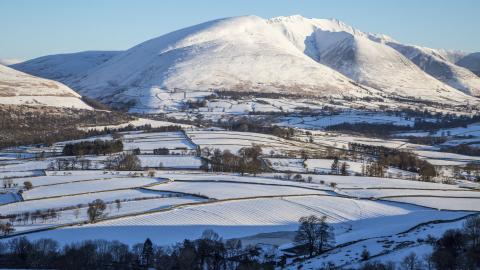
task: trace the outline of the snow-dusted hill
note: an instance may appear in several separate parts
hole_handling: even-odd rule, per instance
[[[477,53],[472,53],[460,59],[456,64],[460,66],[464,67],[468,69],[479,76],[480,76],[480,52],[475,52]]]
[[[217,89],[255,91],[267,91],[291,93],[310,93],[318,95],[356,96],[369,94],[369,91],[355,85],[351,80],[332,69],[318,63],[300,51],[287,39],[263,19],[255,16],[245,16],[218,20],[205,23],[184,29],[147,41],[128,50],[111,59],[106,63],[88,72],[87,76],[74,85],[77,90],[86,95],[103,98],[109,96],[115,100],[141,96],[150,96],[154,99],[161,89],[178,89],[200,90]]]
[[[19,105],[36,105],[74,108],[83,109],[92,109],[80,99],[80,96],[68,87],[58,82],[37,77],[32,76],[27,74],[2,65],[0,65],[0,104]]]
[[[422,52],[419,58],[408,56],[413,53],[395,49],[387,44],[400,44],[389,36],[365,33],[337,20],[309,19],[296,15],[269,19],[252,16],[228,18],[208,22],[183,29],[149,40],[123,52],[100,55],[92,52],[35,59],[13,66],[27,72],[62,81],[83,95],[100,99],[107,103],[121,103],[136,104],[137,110],[146,111],[164,106],[175,90],[196,91],[223,90],[269,92],[278,92],[292,94],[309,94],[318,96],[351,97],[379,96],[388,97],[413,97],[429,101],[462,104],[474,99],[460,91],[475,95],[479,93],[480,80],[466,69],[456,66],[452,63],[461,56],[461,52],[442,51],[438,50],[437,54]]]
[[[50,55],[37,58],[23,62],[11,65],[12,68],[32,75],[54,80],[68,84],[70,79],[91,69],[107,61],[111,58],[119,53],[118,51],[87,51],[83,52],[64,54]]]
[[[398,51],[385,44],[385,42],[395,42],[391,37],[370,34],[362,32],[337,20],[315,19],[309,19],[298,16],[281,17],[270,19],[269,22],[295,44],[298,49],[303,51],[313,59],[338,71],[352,79],[361,83],[390,93],[394,93],[406,96],[415,96],[430,100],[434,100],[448,97],[456,99],[462,96],[458,91],[427,74]],[[466,92],[473,92],[479,90],[480,82],[475,78],[468,78],[472,80],[472,85],[468,90],[462,89]],[[461,74],[465,79],[470,72],[459,67],[457,68],[467,74]],[[463,87],[462,83],[456,83]]]
[[[388,42],[387,44],[401,53],[423,70],[430,75],[452,87],[470,95],[476,96],[480,96],[480,78],[467,69],[463,67],[454,64],[451,60],[455,60],[455,58],[447,58],[449,55],[437,50],[428,48],[411,45],[405,45],[394,42]]]

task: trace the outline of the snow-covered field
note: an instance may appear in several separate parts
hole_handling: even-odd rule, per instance
[[[151,119],[139,118],[126,123],[125,123],[117,125],[99,126],[86,126],[81,128],[81,129],[86,130],[91,130],[89,129],[98,130],[104,130],[105,128],[112,129],[124,128],[130,125],[131,126],[135,127],[147,125],[151,125],[152,129],[153,128],[168,126],[180,126],[186,128],[190,128],[193,126],[181,124],[164,121],[153,120]]]
[[[347,112],[334,115],[313,117],[312,116],[300,117],[286,117],[282,119],[279,125],[299,128],[310,129],[321,129],[330,126],[345,123],[364,123],[387,124],[394,123],[395,125],[408,126],[412,126],[414,123],[414,119],[410,119],[406,120],[405,117],[389,115],[384,115],[377,113],[348,112]]]
[[[331,173],[331,166],[333,162],[333,159],[308,159],[276,158],[266,158],[270,163],[272,168],[278,171],[287,171],[299,173],[310,173],[327,174]],[[361,174],[367,164],[359,162],[344,160],[339,160],[340,167],[343,162],[347,162],[348,167],[347,171],[349,175]],[[386,176],[393,178],[414,178],[418,176],[418,174],[390,167],[386,171]]]
[[[156,196],[149,198],[139,198],[135,200],[121,201],[120,208],[117,208],[117,204],[112,201],[107,201],[106,218],[114,218],[120,216],[145,213],[145,212],[156,211],[179,205],[202,202],[204,199],[192,196],[183,196],[172,194],[159,194]],[[58,211],[59,218],[55,219],[51,219],[44,221],[38,221],[38,223],[17,223],[16,227],[16,231],[19,232],[27,230],[32,230],[80,222],[88,220],[87,210],[88,206],[84,204],[80,207],[74,205],[70,205],[71,209]]]
[[[203,148],[207,148],[225,150],[229,150],[234,153],[243,147],[250,147],[253,145],[257,145],[261,146],[264,154],[268,154],[272,151],[278,153],[301,149],[307,146],[300,142],[286,140],[275,136],[257,133],[225,131],[188,131],[187,134],[193,142]],[[312,150],[319,147],[314,145],[308,145]]]
[[[155,149],[161,148],[174,149],[184,149],[191,150],[195,149],[195,145],[192,144],[185,136],[182,132],[161,132],[157,133],[128,133],[123,135],[124,149],[129,150],[139,148],[144,152],[151,152]]]
[[[250,197],[271,196],[293,195],[312,194],[327,195],[332,194],[321,190],[316,190],[298,187],[266,185],[257,184],[241,183],[215,182],[201,182],[191,181],[181,182],[175,181],[165,184],[152,187],[148,189],[155,190],[187,193],[191,193],[209,197],[215,199],[229,199]]]
[[[203,163],[199,157],[191,156],[169,155],[161,156],[143,155],[139,155],[138,157],[141,163],[142,167],[161,168],[189,169],[199,169]]]
[[[56,230],[31,234],[27,237],[34,239],[49,237],[64,243],[86,239],[96,239],[100,234],[102,239],[117,240],[131,244],[148,237],[160,245],[172,244],[186,238],[198,238],[206,228],[213,229],[225,238],[242,237],[259,233],[295,230],[298,226],[297,221],[301,216],[310,215],[327,215],[329,219],[335,226],[339,243],[350,241],[359,238],[385,236],[406,230],[422,222],[440,219],[450,219],[460,217],[466,214],[461,212],[445,212],[394,203],[378,202],[319,196],[305,196],[300,197],[265,199],[257,199],[212,203],[201,205],[184,207],[171,211],[167,211],[132,217],[121,218],[80,227],[67,227]],[[379,222],[385,225],[382,230],[371,230]]]
[[[321,256],[302,262],[302,269],[311,269],[309,270],[320,269],[327,262],[332,262],[336,265],[355,269],[361,266],[364,262],[361,256],[363,250],[368,250],[370,254],[370,261],[378,261],[399,263],[408,255],[413,252],[420,258],[427,254],[431,254],[432,246],[425,241],[429,235],[437,238],[441,237],[444,232],[449,229],[457,229],[461,228],[464,220],[435,224],[429,224],[421,226],[409,232],[364,240],[327,252]],[[286,267],[286,269],[298,269],[300,263],[294,263]]]
[[[134,188],[154,184],[161,183],[162,180],[153,178],[139,177],[121,177],[119,178],[113,178],[98,180],[84,181],[60,184],[52,186],[41,186],[24,192],[23,197],[27,200],[51,197],[64,196],[76,194],[85,193],[114,190]]]
[[[410,203],[438,209],[441,210],[461,210],[480,211],[480,197],[478,194],[476,197],[460,198],[451,197],[447,196],[442,197],[426,196],[410,196],[400,197],[402,196],[385,198],[385,200],[400,202]]]
[[[302,175],[305,177],[312,176],[312,183],[318,184],[323,182],[323,186],[328,186],[332,183],[335,183],[337,188],[341,189],[346,188],[355,188],[359,189],[374,188],[386,188],[409,189],[419,189],[444,190],[461,189],[456,185],[441,184],[437,183],[390,178],[369,177],[357,176],[349,176],[327,175],[313,175]],[[282,176],[282,174],[263,174],[266,175],[271,176],[275,175]]]
[[[313,144],[308,135],[297,136],[293,141],[265,134],[202,129],[180,132],[152,132],[132,131],[120,133],[126,151],[140,149],[141,154],[137,155],[143,167],[156,168],[155,177],[149,177],[147,171],[114,171],[102,170],[106,156],[87,156],[81,157],[92,161],[92,170],[52,171],[46,170],[56,158],[67,158],[60,156],[36,160],[32,156],[39,152],[59,153],[65,144],[84,140],[113,139],[110,135],[101,136],[66,142],[58,142],[49,147],[26,146],[10,148],[0,153],[0,176],[15,177],[10,180],[14,186],[0,191],[0,214],[5,215],[18,215],[18,220],[14,222],[15,233],[24,233],[29,239],[50,238],[57,240],[62,244],[100,238],[134,244],[148,237],[158,245],[170,245],[188,238],[198,238],[205,229],[213,229],[225,239],[242,237],[248,244],[269,243],[283,247],[291,246],[299,218],[308,215],[326,216],[334,228],[338,244],[361,240],[356,244],[351,244],[324,255],[329,259],[349,265],[355,265],[364,244],[371,246],[371,255],[386,251],[386,257],[416,248],[421,252],[428,252],[428,247],[420,243],[408,245],[399,250],[394,247],[404,239],[397,235],[425,222],[446,221],[461,218],[475,211],[480,211],[480,192],[462,187],[477,187],[473,182],[455,180],[448,184],[407,180],[417,178],[417,174],[393,168],[387,168],[387,178],[357,176],[362,173],[364,164],[350,156],[339,161],[348,163],[348,176],[330,175],[332,159],[301,159],[299,154],[302,149],[313,153],[325,151],[324,145],[340,149],[347,148],[349,141],[415,151],[423,159],[463,163],[477,158],[438,152],[436,147],[412,144],[399,140],[377,139],[317,131],[312,132]],[[253,145],[261,145],[265,159],[275,171],[257,175],[207,172],[200,170],[203,161],[197,155],[198,147],[235,151]],[[106,217],[94,224],[87,224],[87,204],[100,198],[107,204]],[[27,212],[44,211],[55,208],[59,216],[34,222],[25,222],[20,219]],[[170,150],[170,155],[153,155],[153,149],[166,148]],[[415,230],[403,237],[410,239],[422,235],[423,231]],[[423,225],[439,234],[444,227],[440,225]],[[31,182],[34,188],[18,193],[26,181]],[[321,262],[314,260],[305,264],[306,268],[317,266]],[[271,153],[297,156],[288,158],[272,157]],[[298,172],[303,178],[294,177]],[[122,203],[118,209],[116,200]],[[387,245],[380,241],[390,241]]]
[[[343,194],[356,197],[363,198],[384,198],[408,196],[420,196],[428,197],[435,196],[443,197],[462,198],[476,198],[480,199],[480,192],[466,189],[435,190],[427,189],[410,189],[406,188],[400,189],[396,188],[392,189],[387,188],[375,189],[377,188],[360,189],[356,188],[352,189],[344,188],[346,189],[338,189],[337,192]]]

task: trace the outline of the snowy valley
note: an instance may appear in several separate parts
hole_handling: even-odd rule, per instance
[[[26,259],[34,269],[56,269],[52,261],[68,258],[68,250],[80,258],[96,257],[106,269],[393,269],[409,264],[421,269],[440,263],[439,254],[449,237],[463,239],[459,257],[478,258],[474,253],[480,248],[480,83],[478,54],[429,48],[401,43],[386,35],[363,32],[335,19],[311,19],[296,15],[266,19],[256,16],[244,16],[214,20],[175,31],[146,41],[124,51],[94,51],[46,56],[7,66],[0,65],[0,267],[21,266],[11,251],[26,245],[48,260]]]

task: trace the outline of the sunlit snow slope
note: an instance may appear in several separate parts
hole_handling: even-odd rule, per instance
[[[80,96],[68,87],[58,82],[37,77],[32,76],[15,70],[0,64],[0,104],[19,105],[36,105],[62,107],[85,109],[92,109],[82,101],[81,102]]]

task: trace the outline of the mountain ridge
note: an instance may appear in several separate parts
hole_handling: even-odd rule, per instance
[[[87,69],[60,79],[80,93],[107,102],[135,102],[142,100],[152,103],[166,92],[181,89],[196,91],[230,90],[237,91],[260,91],[284,93],[311,94],[319,96],[354,97],[396,95],[404,97],[414,97],[437,102],[454,102],[461,103],[472,98],[464,94],[478,95],[480,80],[468,70],[451,63],[457,56],[446,51],[432,50],[424,53],[425,58],[433,59],[436,65],[442,66],[443,73],[438,74],[429,66],[408,57],[408,53],[392,45],[401,43],[386,35],[366,33],[335,19],[308,19],[298,15],[278,17],[267,19],[252,15],[219,19],[184,28],[143,42],[125,51],[118,52],[104,61],[97,61]],[[30,65],[22,62],[14,67],[25,69]]]

